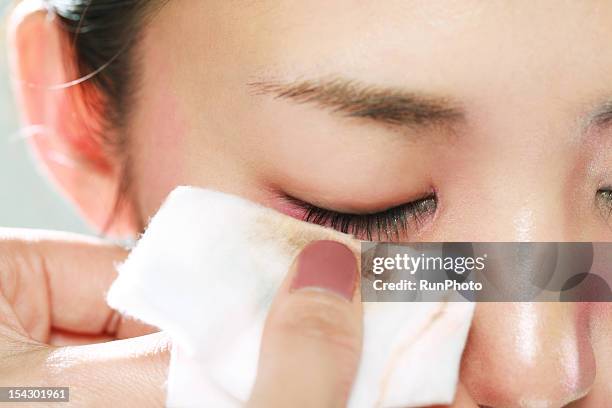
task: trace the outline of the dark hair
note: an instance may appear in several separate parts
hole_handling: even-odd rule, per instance
[[[66,71],[74,75],[74,85],[70,87],[71,94],[79,96],[81,100],[86,101],[87,120],[82,120],[79,126],[86,129],[92,140],[79,143],[87,160],[98,166],[108,162],[103,157],[92,157],[92,151],[103,151],[108,156],[118,157],[122,164],[122,181],[118,191],[115,206],[111,211],[105,230],[111,226],[115,216],[123,204],[123,200],[129,189],[129,160],[125,125],[138,83],[137,78],[138,60],[137,47],[143,27],[156,10],[169,0],[44,0],[48,10],[57,16],[60,24],[66,34]],[[96,145],[97,149],[86,148]]]

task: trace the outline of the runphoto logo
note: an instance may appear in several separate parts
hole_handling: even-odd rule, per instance
[[[426,256],[423,252],[418,256],[414,256],[406,254],[397,254],[392,257],[375,257],[372,261],[372,272],[377,275],[383,274],[388,271],[406,271],[413,275],[418,271],[438,271],[440,270],[453,271],[458,274],[462,274],[466,272],[475,270],[480,271],[484,270],[487,254],[477,257]]]

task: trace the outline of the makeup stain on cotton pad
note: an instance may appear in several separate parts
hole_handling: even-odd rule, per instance
[[[255,218],[250,234],[253,240],[272,240],[278,244],[281,244],[283,249],[290,258],[294,259],[302,248],[313,241],[320,240],[333,240],[344,244],[355,253],[358,260],[360,251],[360,242],[349,235],[316,225],[303,222],[287,216],[281,216],[273,210],[266,209],[259,212]]]

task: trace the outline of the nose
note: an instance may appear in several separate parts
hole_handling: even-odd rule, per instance
[[[473,325],[470,332],[461,367],[462,382],[479,405],[492,407],[543,408],[562,407],[584,396],[592,385],[595,377],[595,362],[588,331],[588,305],[579,303],[482,303],[477,305]]]
[[[592,387],[595,377],[595,361],[589,326],[589,304],[581,303],[478,303],[461,364],[461,381],[474,401],[482,406],[498,408],[560,408],[583,397]],[[517,121],[513,124],[500,124],[495,134],[510,136],[504,149],[491,149],[489,160],[472,160],[464,166],[460,177],[453,178],[453,184],[444,189],[440,188],[441,218],[446,217],[445,229],[433,238],[444,241],[503,242],[568,242],[589,240],[589,233],[576,219],[579,215],[574,207],[575,203],[568,204],[567,196],[581,197],[573,181],[577,174],[568,173],[565,158],[573,152],[569,145],[552,150],[539,138],[534,136],[539,130],[525,127],[536,121]],[[510,280],[517,275],[516,271],[508,270]]]

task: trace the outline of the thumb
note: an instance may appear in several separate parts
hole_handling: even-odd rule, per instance
[[[322,406],[329,407],[345,405],[357,370],[361,350],[362,330],[362,320],[361,305],[358,287],[359,277],[356,257],[348,247],[335,241],[316,241],[306,246],[297,257],[287,278],[273,303],[264,331],[257,378],[249,406],[256,407],[271,407],[280,406],[307,407]]]

